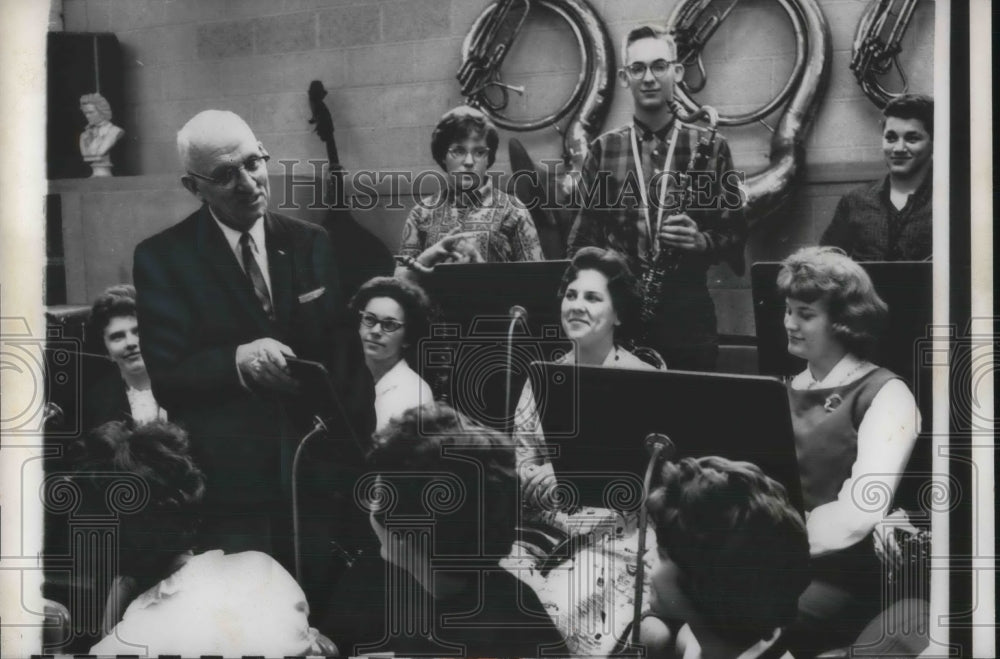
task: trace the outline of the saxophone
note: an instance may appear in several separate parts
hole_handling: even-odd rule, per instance
[[[697,143],[693,149],[688,166],[677,178],[681,192],[677,212],[681,214],[688,212],[693,194],[693,172],[706,171],[711,160],[717,136],[718,112],[710,106],[702,106],[691,114],[686,113],[680,103],[674,100],[671,108],[680,122],[689,123],[704,119],[708,121],[708,128],[700,134]],[[651,322],[658,316],[662,306],[662,296],[663,286],[668,276],[677,271],[684,258],[682,251],[669,247],[661,247],[655,254],[649,266],[645,269],[641,281],[642,304],[641,309],[641,320],[644,327],[648,328]],[[659,237],[655,235],[650,237],[650,245],[656,245]],[[659,228],[658,223],[655,230],[658,235]]]

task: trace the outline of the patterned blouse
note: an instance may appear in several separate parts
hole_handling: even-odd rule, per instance
[[[440,194],[431,195],[422,199],[412,210],[404,223],[399,255],[416,257],[428,247],[451,234],[467,232],[473,233],[476,246],[486,262],[537,261],[544,260],[540,242],[530,213],[519,200],[493,187],[489,182],[465,203],[458,203]]]

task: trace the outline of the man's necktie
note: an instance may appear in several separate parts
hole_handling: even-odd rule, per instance
[[[251,282],[256,296],[269,319],[274,320],[273,308],[266,283],[254,253],[254,246],[253,239],[249,232],[243,232],[239,241],[245,271]]]

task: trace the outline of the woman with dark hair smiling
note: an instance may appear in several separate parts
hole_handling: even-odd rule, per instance
[[[535,226],[528,211],[519,200],[494,187],[487,174],[487,169],[494,164],[500,136],[491,120],[479,110],[468,106],[459,106],[447,112],[437,124],[431,139],[431,151],[434,159],[444,172],[445,189],[420,200],[407,217],[402,234],[400,252],[404,264],[397,269],[397,276],[407,276],[445,262],[481,262],[538,261],[544,258]]]
[[[118,372],[110,377],[98,381],[84,393],[84,429],[89,430],[110,420],[128,420],[138,425],[158,419],[167,421],[167,413],[157,402],[153,395],[149,376],[140,349],[139,332],[136,311],[136,291],[132,285],[120,284],[109,288],[93,302],[88,327],[88,336],[93,338],[94,343],[101,343]]]
[[[800,620],[795,632],[797,656],[848,643],[881,608],[881,569],[876,555],[897,552],[893,536],[882,522],[890,507],[918,435],[921,420],[912,392],[895,374],[868,361],[888,311],[865,270],[836,247],[812,247],[802,249],[785,259],[777,280],[778,289],[786,298],[785,324],[789,353],[805,360],[807,368],[791,380],[788,391],[804,500],[814,579],[800,600]]]
[[[636,280],[623,257],[615,251],[594,247],[586,247],[578,250],[563,276],[559,291],[562,327],[566,335],[573,343],[573,347],[562,359],[563,363],[641,370],[654,370],[654,366],[643,361],[623,347],[637,327],[641,301]],[[534,502],[554,485],[555,478],[550,465],[539,454],[539,449],[545,442],[530,380],[525,385],[515,411],[515,435],[518,445],[519,473],[522,479],[522,490],[527,500]]]
[[[359,332],[363,347],[365,362],[375,383],[376,430],[384,428],[391,418],[398,416],[408,409],[433,402],[433,394],[426,382],[413,370],[408,362],[416,363],[418,342],[429,334],[431,303],[425,292],[416,284],[389,277],[376,277],[363,284],[350,303],[351,311],[358,315]]]

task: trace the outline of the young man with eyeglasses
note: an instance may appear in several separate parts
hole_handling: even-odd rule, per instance
[[[499,141],[498,130],[484,113],[472,107],[460,106],[446,113],[435,127],[431,142],[432,155],[444,172],[444,177],[436,177],[441,187],[418,202],[405,220],[399,253],[405,265],[397,269],[397,276],[410,276],[444,262],[484,262],[538,261],[544,258],[534,222],[525,206],[515,198],[494,187],[486,172],[494,162]]]
[[[210,110],[195,115],[176,135],[183,174],[181,184],[201,202],[201,207],[181,222],[141,242],[135,250],[133,273],[144,356],[156,397],[189,432],[195,455],[208,477],[205,528],[212,533],[206,544],[229,551],[264,550],[292,569],[288,497],[291,457],[295,444],[310,428],[312,415],[326,411],[303,409],[294,395],[299,384],[289,375],[286,359],[296,357],[320,362],[327,367],[349,410],[371,416],[371,388],[361,361],[355,321],[349,317],[338,284],[334,260],[326,233],[317,226],[269,211],[268,154],[247,124],[235,113]],[[370,419],[358,430],[367,433]]]
[[[690,203],[685,212],[680,206],[682,174],[688,170],[693,149],[706,128],[682,122],[675,114],[674,88],[683,78],[684,68],[678,61],[675,40],[661,26],[645,25],[632,29],[623,40],[619,78],[621,86],[630,89],[634,105],[634,121],[595,139],[584,163],[579,189],[581,206],[569,238],[569,256],[587,245],[613,249],[625,255],[634,273],[641,277],[661,250],[670,250],[676,268],[666,276],[657,305],[657,317],[645,327],[644,344],[659,351],[671,369],[714,370],[718,352],[715,308],[706,286],[707,268],[725,260],[737,274],[743,274],[746,230],[739,173],[734,170],[728,145],[722,136],[716,136],[707,168],[702,172],[692,172]]]

